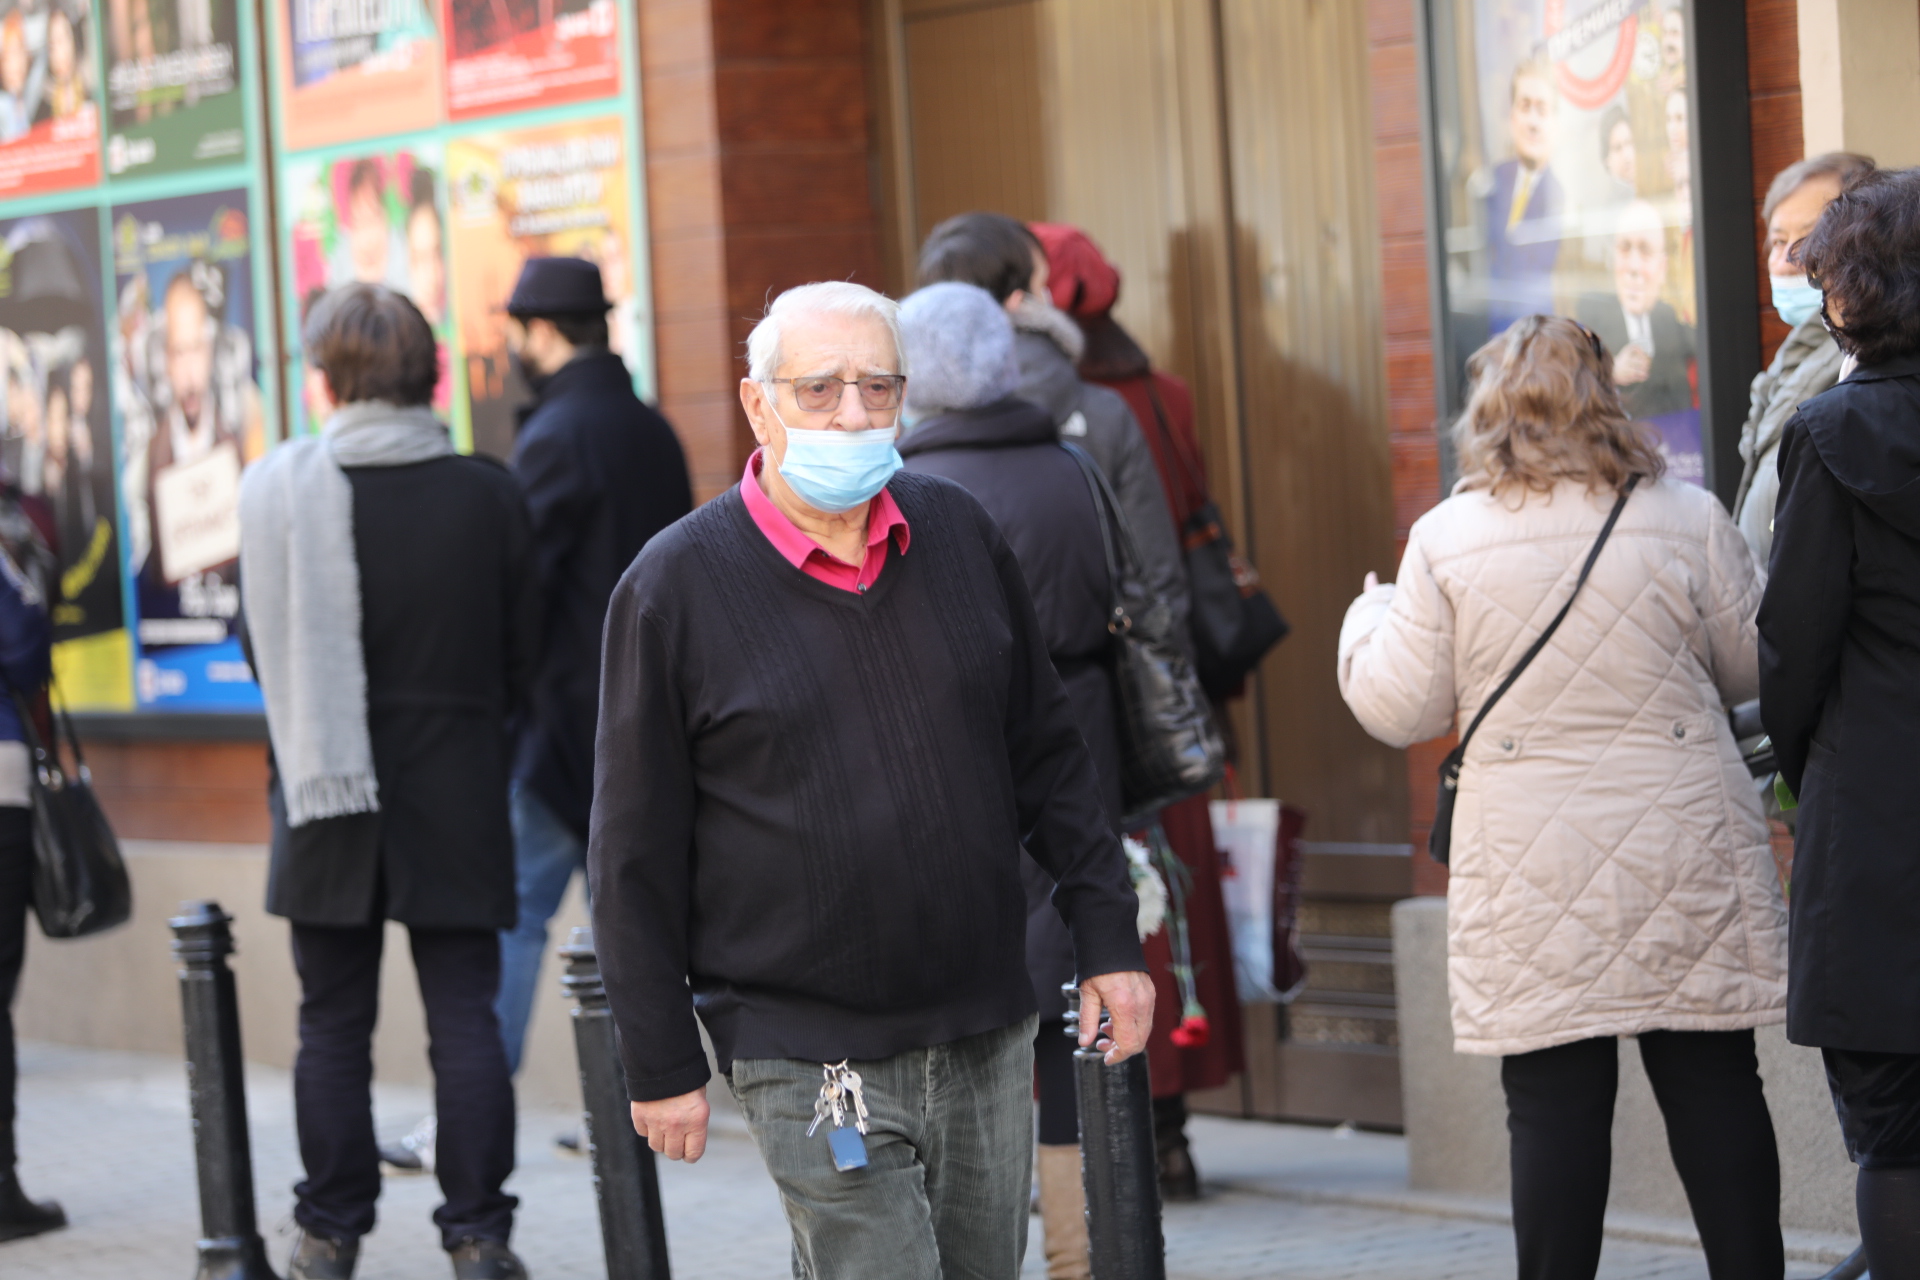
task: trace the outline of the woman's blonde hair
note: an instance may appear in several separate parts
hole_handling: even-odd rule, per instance
[[[1578,322],[1562,317],[1536,315],[1523,318],[1474,353],[1467,365],[1471,386],[1468,404],[1451,432],[1466,488],[1486,488],[1496,495],[1513,486],[1544,493],[1561,480],[1583,480],[1590,490],[1618,491],[1633,474],[1656,480],[1666,468],[1652,435],[1626,415],[1612,377],[1612,360],[1598,336]]]

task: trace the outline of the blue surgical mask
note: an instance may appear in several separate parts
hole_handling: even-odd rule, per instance
[[[1772,301],[1776,311],[1785,322],[1796,327],[1818,312],[1821,308],[1823,295],[1820,289],[1809,282],[1804,275],[1790,276],[1770,276]]]
[[[904,464],[895,446],[897,427],[859,431],[809,430],[786,427],[786,454],[778,469],[781,476],[801,499],[820,511],[837,513],[852,510],[876,496]]]

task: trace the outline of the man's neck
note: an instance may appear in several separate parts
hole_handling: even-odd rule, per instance
[[[774,505],[792,524],[829,554],[847,564],[859,566],[864,560],[871,503],[866,501],[845,512],[823,512],[804,502],[770,464],[771,458],[763,451],[756,478],[762,491]]]

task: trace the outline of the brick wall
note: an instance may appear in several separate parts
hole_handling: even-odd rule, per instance
[[[878,222],[869,182],[870,135],[864,0],[637,0],[661,407],[687,447],[698,501],[711,497],[736,479],[752,439],[737,400],[737,381],[744,373],[744,339],[771,296],[793,285],[823,279],[851,279],[883,288]]]

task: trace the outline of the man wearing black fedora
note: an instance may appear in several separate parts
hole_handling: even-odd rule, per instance
[[[506,306],[509,352],[535,396],[522,414],[510,462],[532,514],[536,565],[544,600],[544,642],[529,716],[520,733],[513,770],[511,813],[515,841],[519,918],[515,928],[502,933],[502,977],[497,1009],[510,1065],[517,1071],[551,919],[576,868],[584,869],[598,702],[601,635],[611,591],[649,538],[692,510],[691,487],[682,450],[668,422],[636,396],[628,367],[609,349],[608,302],[598,265],[578,258],[546,257],[527,260]]]

